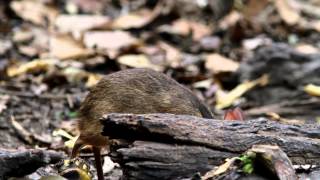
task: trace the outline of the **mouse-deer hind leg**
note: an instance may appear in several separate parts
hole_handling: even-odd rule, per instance
[[[98,177],[98,180],[104,180],[103,171],[102,165],[101,154],[101,148],[99,147],[95,147],[93,146],[92,148],[95,160],[97,173]]]

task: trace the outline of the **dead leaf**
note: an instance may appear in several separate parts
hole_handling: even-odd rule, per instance
[[[223,92],[220,88],[216,93],[216,106],[214,106],[218,109],[222,109],[230,106],[239,98],[245,93],[251,89],[258,85],[263,86],[265,86],[268,82],[268,75],[263,75],[263,76],[255,80],[247,82],[240,84],[228,93]]]
[[[82,46],[80,45],[82,44],[74,40],[70,37],[66,35],[57,35],[51,37],[49,42],[50,54],[51,57],[61,59],[81,58],[86,57],[91,55],[94,53],[93,51]]]
[[[192,33],[192,36],[193,40],[198,41],[202,38],[210,35],[212,31],[210,27],[206,25],[199,22],[192,21],[184,19],[179,19],[175,21],[174,21],[172,25],[169,29],[169,32],[183,36],[187,36]]]
[[[132,13],[120,16],[113,21],[112,26],[114,29],[124,29],[137,28],[141,28],[152,22],[159,14],[160,12],[160,8],[158,5],[153,11],[147,10],[145,9],[135,13]]]
[[[314,96],[320,96],[320,86],[317,86],[313,84],[309,84],[304,87],[304,91],[308,93],[309,95]]]
[[[88,73],[87,76],[87,80],[85,86],[89,88],[94,86],[101,80],[103,76],[98,74],[90,73]]]
[[[14,42],[19,43],[30,41],[33,37],[33,33],[29,30],[25,30],[19,29],[16,32],[15,30],[12,38],[12,39]]]
[[[159,41],[158,46],[165,51],[165,58],[168,63],[169,63],[170,67],[176,68],[180,66],[181,65],[181,61],[182,57],[181,52],[176,48],[164,42],[160,42]]]
[[[251,39],[247,39],[243,40],[242,45],[245,49],[249,50],[253,50],[259,47],[260,46],[266,45],[270,45],[272,44],[272,40],[270,38],[264,37],[259,37],[259,36]]]
[[[254,18],[261,13],[262,10],[265,9],[269,2],[269,0],[258,0],[260,1],[254,0],[248,0],[242,10],[243,13],[245,17],[250,18]]]
[[[269,112],[265,114],[271,118],[269,119],[275,120],[273,121],[277,121],[281,123],[288,124],[297,125],[301,125],[305,124],[305,121],[303,120],[293,119],[289,119],[281,117],[280,115],[274,112]]]
[[[298,23],[300,19],[300,15],[297,9],[295,9],[290,5],[288,0],[274,0],[275,5],[281,17],[284,21],[286,23],[289,25],[294,25]]]
[[[18,66],[12,66],[7,69],[7,75],[10,77],[18,76],[19,75],[29,72],[45,70],[45,72],[49,68],[53,66],[57,63],[57,60],[51,59],[37,59],[30,62],[25,63]]]
[[[6,109],[7,109],[7,106],[6,105],[10,98],[10,96],[8,95],[0,95],[0,116],[2,112]]]
[[[12,46],[13,46],[11,41],[7,40],[0,40],[0,55],[2,55],[6,53],[6,52],[12,48]]]
[[[14,116],[11,116],[10,120],[11,120],[10,122],[12,126],[20,138],[21,138],[25,141],[30,144],[32,144],[33,140],[33,138],[32,133],[31,133],[26,129],[18,122],[15,120]]]
[[[56,18],[55,25],[59,30],[59,31],[64,33],[69,32],[79,32],[84,33],[82,32],[86,31],[94,29],[104,29],[109,27],[111,22],[110,18],[106,16],[98,15],[60,15]]]
[[[312,45],[308,44],[299,44],[295,47],[295,51],[296,50],[301,53],[308,54],[313,54],[318,53],[320,52],[319,49]]]
[[[227,72],[235,72],[239,67],[239,63],[225,57],[215,53],[216,54],[211,54],[207,56],[205,64],[206,69],[210,70],[213,73],[218,74],[216,73]]]
[[[202,175],[201,180],[208,180],[216,176],[224,173],[234,164],[237,159],[237,157],[234,157],[230,159],[227,159],[225,163],[219,166],[219,167],[208,172],[203,176]]]
[[[86,47],[93,48],[97,48],[98,50],[102,50],[107,52],[107,53],[111,58],[115,58],[118,54],[119,52],[122,48],[131,47],[139,44],[139,41],[128,33],[129,32],[121,31],[89,31],[91,32],[86,32],[84,35],[84,43]]]
[[[108,5],[110,2],[107,0],[70,0],[71,3],[75,4],[78,8],[87,13],[95,13],[100,12],[107,7],[105,6]]]
[[[37,25],[43,25],[43,26],[47,25],[47,19],[50,22],[48,23],[53,22],[54,18],[58,15],[58,11],[55,9],[51,7],[44,5],[42,1],[29,0],[25,0],[23,1],[12,1],[10,5],[10,6],[14,12],[22,18],[33,23]]]
[[[34,47],[30,46],[26,46],[22,45],[18,47],[19,52],[22,54],[27,56],[32,57],[36,56],[38,54],[38,50]]]
[[[151,63],[149,58],[144,55],[125,55],[120,57],[119,56],[118,61],[119,63],[125,65],[136,68],[149,68],[158,71],[162,71],[164,67]]]
[[[233,11],[231,12],[225,17],[221,20],[219,22],[219,28],[223,30],[226,30],[233,26],[242,18],[242,14],[240,14],[240,13],[236,11]]]
[[[65,142],[64,145],[69,148],[71,149],[71,147],[72,149],[75,143],[78,138],[79,137],[75,137],[69,134],[69,133],[62,129],[57,129],[59,130],[55,130],[52,132],[52,136],[58,136],[63,137],[68,139],[69,140]]]
[[[197,82],[192,84],[193,87],[196,88],[202,88],[209,89],[211,86],[213,82],[213,79],[209,78],[211,79],[208,79],[200,81]]]

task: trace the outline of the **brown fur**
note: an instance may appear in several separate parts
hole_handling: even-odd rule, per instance
[[[80,113],[79,129],[81,134],[73,151],[73,156],[75,156],[82,145],[91,145],[95,147],[99,147],[107,145],[107,138],[101,135],[102,127],[99,120],[104,114],[113,113],[132,113],[136,114],[159,113],[183,114],[209,118],[213,118],[211,111],[189,90],[181,85],[171,78],[161,73],[148,69],[132,69],[121,71],[108,75],[104,78],[93,88],[85,99],[80,109]]]

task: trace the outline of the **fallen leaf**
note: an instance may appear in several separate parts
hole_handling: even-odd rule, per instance
[[[301,125],[305,124],[304,120],[293,119],[289,119],[281,117],[280,115],[274,112],[269,112],[265,114],[271,118],[269,119],[276,121],[286,124]]]
[[[309,95],[314,96],[320,96],[320,86],[318,86],[313,84],[309,84],[304,87],[304,91],[308,93]]]
[[[75,137],[69,134],[69,133],[62,129],[57,129],[59,130],[54,130],[52,133],[53,136],[58,136],[63,137],[68,139],[65,143],[64,142],[65,146],[71,149],[72,149],[75,143],[78,138],[79,137]]]
[[[77,6],[78,8],[87,13],[96,13],[100,12],[107,7],[105,6],[108,5],[110,2],[107,0],[70,0],[70,2],[71,2]]]
[[[203,176],[202,175],[201,180],[208,180],[227,171],[236,161],[237,159],[237,157],[234,157],[230,159],[227,159],[225,163],[219,166],[219,167],[208,172]]]
[[[164,42],[160,42],[159,41],[158,46],[165,51],[165,58],[168,63],[169,63],[170,67],[176,68],[180,66],[181,65],[181,61],[182,57],[181,52],[176,48]]]
[[[203,38],[202,38],[199,43],[200,43],[201,48],[207,51],[211,51],[216,50],[220,47],[221,43],[221,39],[219,37],[215,36],[208,36]]]
[[[25,63],[18,66],[12,66],[7,69],[7,75],[10,77],[18,76],[19,75],[29,72],[45,70],[45,71],[49,69],[50,67],[54,66],[57,62],[57,60],[51,59],[37,59],[30,62]]]
[[[191,34],[192,32],[192,36],[193,40],[198,41],[202,38],[210,35],[212,31],[210,27],[206,25],[199,22],[192,21],[184,19],[179,19],[175,21],[174,21],[171,27],[169,27],[168,31],[172,33],[177,34],[183,36],[187,36]]]
[[[20,45],[22,46],[18,46],[18,49],[20,53],[27,56],[32,57],[36,56],[38,53],[38,49],[35,48],[35,47],[24,45]]]
[[[265,9],[269,2],[269,0],[258,0],[260,1],[252,0],[248,0],[242,10],[243,13],[245,17],[250,18],[254,18],[260,14],[263,9]]]
[[[88,75],[87,80],[85,86],[89,88],[94,86],[95,85],[102,79],[102,75],[92,73],[88,73],[87,77]]]
[[[0,40],[0,55],[2,55],[6,53],[6,52],[12,48],[12,46],[13,46],[11,41],[7,40]]]
[[[320,52],[318,48],[314,47],[313,45],[307,44],[299,44],[295,47],[295,51],[296,50],[301,53],[308,54],[315,54]]]
[[[26,0],[22,1],[12,1],[10,5],[10,6],[14,12],[22,18],[33,23],[37,25],[43,25],[43,26],[47,25],[47,20],[49,20],[49,22],[53,22],[54,18],[58,15],[58,11],[55,9],[51,7],[44,5],[42,1]]]
[[[230,106],[239,98],[245,93],[251,89],[258,85],[263,86],[265,86],[268,82],[268,75],[263,75],[263,76],[255,80],[242,83],[243,84],[240,84],[228,93],[223,92],[221,89],[218,89],[216,93],[216,103],[215,107],[218,109],[222,109]]]
[[[89,31],[84,34],[84,43],[86,47],[93,48],[97,48],[98,50],[102,50],[107,52],[107,53],[111,58],[115,58],[118,54],[119,52],[122,48],[131,47],[139,44],[139,41],[128,33],[129,32],[121,31]]]
[[[299,12],[290,5],[288,0],[274,0],[276,8],[279,13],[281,17],[284,21],[286,23],[289,25],[294,25],[298,23],[300,19],[300,15]]]
[[[251,39],[247,39],[243,40],[242,45],[245,49],[249,50],[253,50],[259,47],[260,46],[266,45],[270,45],[272,44],[272,40],[270,38],[264,37],[259,37],[259,36]]]
[[[49,43],[50,52],[50,56],[53,58],[63,59],[80,58],[86,57],[91,55],[94,53],[93,51],[82,46],[80,45],[82,44],[74,40],[70,37],[66,35],[57,35],[51,37]]]
[[[23,30],[19,29],[15,31],[14,32],[12,39],[14,42],[19,43],[30,41],[33,37],[33,33],[29,30]]]
[[[104,29],[109,27],[111,22],[110,18],[106,16],[98,15],[60,15],[56,18],[55,23],[55,25],[58,29],[61,32],[65,32],[63,33],[70,32],[79,32],[84,33],[82,32],[86,31],[94,29]]]
[[[236,11],[233,11],[231,12],[221,20],[219,21],[219,25],[218,25],[220,29],[225,30],[226,30],[233,26],[242,18],[242,14],[240,14],[240,13]]]
[[[202,88],[209,89],[211,86],[213,82],[214,81],[210,78],[211,79],[208,79],[200,81],[197,82],[192,84],[193,87],[196,88]]]
[[[7,106],[6,105],[10,98],[10,96],[8,95],[1,95],[0,93],[0,116],[2,112],[6,109],[7,109]]]
[[[225,57],[215,53],[216,54],[211,54],[207,56],[205,64],[206,69],[210,70],[213,73],[218,74],[216,73],[227,72],[235,72],[239,67],[239,63]]]
[[[114,29],[124,29],[137,28],[141,28],[147,25],[153,21],[159,14],[160,13],[160,9],[158,5],[153,11],[147,10],[145,10],[145,9],[135,13],[132,13],[120,16],[113,21],[112,26]]]
[[[125,56],[121,56],[118,58],[118,62],[121,64],[136,68],[149,68],[158,71],[162,71],[164,67],[151,63],[149,58],[144,55],[123,55]]]

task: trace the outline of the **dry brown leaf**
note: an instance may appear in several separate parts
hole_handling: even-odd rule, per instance
[[[164,67],[151,63],[149,58],[144,55],[125,55],[120,57],[119,56],[118,61],[119,63],[125,65],[136,68],[149,68],[158,71],[162,71]]]
[[[1,95],[0,93],[0,116],[2,112],[6,109],[7,109],[7,106],[6,105],[10,98],[10,96],[8,95]]]
[[[107,7],[105,6],[107,5],[111,2],[108,0],[70,0],[70,2],[76,6],[78,8],[85,12],[90,13],[95,13],[100,12]]]
[[[145,26],[151,22],[159,15],[160,11],[160,10],[157,6],[154,11],[146,10],[141,10],[140,12],[123,15],[116,18],[112,24],[112,27],[115,29],[124,29],[137,28],[141,28]]]
[[[233,11],[231,12],[219,22],[219,28],[225,30],[233,26],[242,18],[242,14],[240,14],[240,13],[236,11]]]
[[[12,39],[14,42],[18,43],[30,41],[33,37],[33,33],[29,30],[22,30],[18,29],[20,30],[14,31],[14,33]]]
[[[55,9],[50,7],[43,4],[42,1],[29,0],[25,0],[23,1],[12,1],[10,5],[14,12],[22,18],[31,22],[38,25],[45,25],[47,24],[47,20],[49,20],[49,22],[53,22],[53,21],[58,14],[58,11]]]
[[[102,77],[101,75],[93,73],[88,72],[82,69],[75,67],[74,67],[70,66],[72,67],[68,67],[64,69],[63,68],[62,74],[67,78],[68,82],[73,83],[77,83],[82,82],[85,78],[86,80],[86,87],[91,87],[95,85]]]
[[[184,19],[179,19],[175,21],[174,21],[171,28],[172,33],[178,34],[183,36],[187,36],[188,35],[192,32],[192,38],[197,41],[206,36],[210,35],[211,31],[212,31],[210,27],[204,24],[197,22]]]
[[[245,17],[250,18],[254,18],[261,13],[262,10],[268,5],[269,1],[270,0],[258,0],[260,1],[254,0],[248,0],[242,10],[243,13]]]
[[[63,59],[78,58],[85,57],[89,56],[93,54],[93,51],[85,48],[81,46],[82,45],[78,42],[77,42],[70,37],[66,35],[57,35],[51,37],[49,45],[50,45],[50,56],[54,58]]]
[[[240,84],[228,93],[226,93],[220,89],[216,92],[216,106],[214,106],[218,109],[222,109],[230,106],[239,98],[245,93],[251,89],[258,85],[263,86],[264,86],[267,84],[268,84],[269,79],[267,75],[263,75],[263,76],[255,80],[247,82]]]
[[[310,24],[311,28],[319,32],[320,32],[320,20],[316,21],[314,21],[310,22]]]
[[[236,71],[239,67],[239,63],[225,57],[215,53],[216,54],[211,54],[207,56],[205,65],[206,69],[210,70],[213,73],[229,72],[233,72]]]
[[[89,31],[91,32],[86,32],[84,35],[84,43],[86,47],[93,48],[97,48],[98,50],[102,50],[106,51],[108,55],[112,58],[114,58],[117,56],[118,52],[121,48],[131,47],[139,44],[139,41],[128,33],[129,32],[119,31]]]
[[[38,50],[34,47],[26,45],[22,45],[18,47],[19,52],[24,55],[31,57],[36,56],[38,54]]]
[[[319,49],[312,45],[308,44],[298,44],[295,48],[298,52],[306,54],[313,54],[318,53],[320,52]]]
[[[300,15],[298,11],[299,10],[294,9],[289,3],[288,0],[274,0],[275,4],[276,7],[281,17],[284,21],[286,23],[289,25],[294,25],[298,23],[300,19]]]
[[[182,57],[181,52],[176,48],[164,42],[160,42],[159,41],[158,46],[165,51],[165,53],[166,61],[169,62],[170,66],[174,68],[179,67],[181,65],[181,61]]]
[[[319,98],[320,94],[320,86],[317,86],[313,84],[309,84],[304,87],[304,91],[308,93],[309,95],[314,96],[318,96]]]
[[[208,172],[203,176],[202,175],[201,180],[205,180],[214,179],[214,177],[221,174],[226,172],[235,162],[237,159],[237,157],[234,157],[230,159],[227,159],[225,163],[219,166],[219,167]]]
[[[56,27],[62,32],[83,32],[88,30],[97,29],[104,29],[109,27],[111,22],[109,17],[100,15],[60,15],[56,18],[55,23]]]
[[[18,66],[12,66],[7,69],[7,75],[10,77],[16,76],[29,72],[44,70],[49,70],[47,69],[53,66],[57,63],[57,60],[51,59],[37,59],[30,62],[22,64]]]
[[[9,40],[0,40],[0,55],[3,55],[4,54],[11,49],[13,45],[11,41]]]

